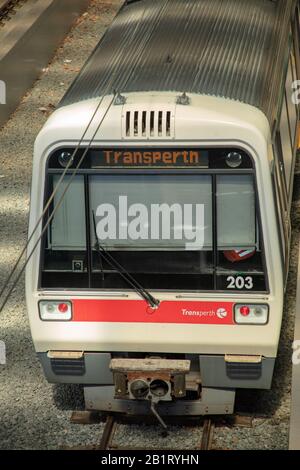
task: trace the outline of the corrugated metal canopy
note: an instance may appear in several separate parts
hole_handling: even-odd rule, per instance
[[[61,106],[83,100],[117,92],[121,93],[151,91],[171,91],[212,95],[237,100],[256,106],[264,112],[272,123],[276,116],[283,74],[286,69],[290,19],[295,4],[293,0],[141,0],[124,6],[62,101]]]

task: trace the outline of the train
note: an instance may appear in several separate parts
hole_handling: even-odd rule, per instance
[[[29,227],[28,262],[26,270],[26,298],[33,342],[45,376],[50,383],[79,384],[84,388],[85,409],[138,415],[153,414],[162,422],[165,415],[231,414],[234,410],[236,391],[240,389],[271,389],[277,354],[288,271],[291,236],[290,214],[298,137],[299,106],[294,93],[299,76],[299,3],[293,0],[140,0],[125,2],[78,76],[37,137],[34,150]]]

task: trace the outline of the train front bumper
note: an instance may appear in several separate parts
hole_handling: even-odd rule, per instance
[[[275,358],[271,358],[252,356],[247,361],[247,356],[242,357],[238,356],[229,358],[224,355],[182,355],[182,359],[188,359],[192,361],[194,373],[199,373],[202,387],[209,387],[235,389],[240,388],[267,389],[271,388]],[[51,383],[66,383],[81,384],[108,385],[112,386],[114,382],[113,374],[110,368],[110,363],[112,357],[110,353],[95,352],[83,352],[76,357],[69,355],[67,351],[56,354],[52,352],[38,353],[46,378]],[[132,353],[131,357],[135,357]]]

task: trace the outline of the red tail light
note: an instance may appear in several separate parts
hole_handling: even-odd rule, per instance
[[[67,312],[69,307],[68,306],[66,303],[60,303],[58,306],[58,308],[59,312],[64,313],[66,313]]]
[[[240,309],[240,311],[241,315],[246,316],[248,316],[250,313],[250,308],[247,306],[242,306]]]

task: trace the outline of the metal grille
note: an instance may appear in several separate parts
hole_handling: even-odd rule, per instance
[[[84,357],[83,357],[79,359],[73,359],[69,360],[65,359],[51,359],[51,367],[54,374],[59,375],[68,375],[81,376],[85,374],[85,364]]]
[[[226,363],[226,370],[228,378],[235,380],[257,380],[261,377],[262,371],[262,364],[260,363],[251,364],[247,363],[248,364],[242,363]]]
[[[130,111],[126,110],[123,116],[123,137],[132,139],[137,138],[137,139],[146,138],[164,138],[164,139],[173,137],[173,129],[171,125],[171,111],[161,111],[163,110],[155,111],[156,110],[148,111]]]

